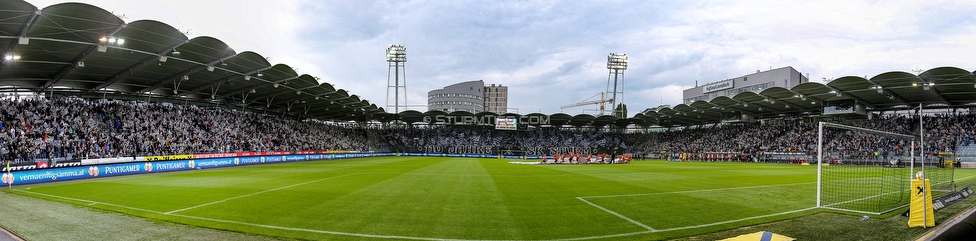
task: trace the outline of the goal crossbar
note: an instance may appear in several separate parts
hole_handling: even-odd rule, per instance
[[[851,129],[860,131],[875,134],[881,134],[886,135],[895,136],[908,139],[915,139],[919,138],[918,136],[896,133],[889,132],[865,128],[834,123],[828,122],[818,122],[822,125],[820,128],[821,133],[823,127],[830,127],[847,129]]]

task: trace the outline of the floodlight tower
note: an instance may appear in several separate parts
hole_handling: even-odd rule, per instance
[[[393,113],[399,113],[402,106],[405,111],[407,104],[406,94],[405,67],[406,58],[405,55],[405,47],[402,45],[390,45],[386,51],[386,55],[389,68],[388,71],[388,85],[386,107],[387,111],[393,110]],[[390,89],[393,89],[394,95],[394,104],[392,110],[390,107]],[[401,104],[401,88],[403,93]],[[401,71],[403,75],[401,82]]]
[[[620,54],[610,53],[607,62],[607,67],[609,70],[606,93],[611,95],[611,99],[609,99],[610,109],[615,110],[618,102],[623,103],[623,90],[624,72],[627,68],[628,62],[628,56],[625,54]],[[612,93],[611,90],[611,79],[613,80],[612,87]],[[617,97],[617,93],[621,94],[619,98]],[[604,102],[604,110],[605,106],[608,102]],[[618,83],[620,87],[618,92]]]

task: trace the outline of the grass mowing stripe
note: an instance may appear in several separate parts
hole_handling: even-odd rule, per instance
[[[16,191],[40,195],[49,197],[82,202],[87,202],[153,213],[216,222],[228,223],[275,229],[341,235],[371,238],[398,239],[421,240],[463,241],[504,241],[502,240],[459,239],[451,239],[420,237],[389,235],[381,235],[341,232],[300,228],[284,227],[272,225],[257,224],[244,222],[216,219],[169,213],[165,213],[120,205],[66,197],[20,190],[14,190]],[[642,234],[652,232],[665,232],[706,227],[731,223],[794,213],[816,209],[816,207],[802,209],[784,212],[713,223],[692,226],[672,228],[660,230],[656,230],[619,214],[596,205],[578,197],[579,200],[629,221],[648,230],[647,232],[637,232],[607,235],[584,237],[561,239],[552,239],[555,241],[586,240],[628,236]]]
[[[301,183],[285,186],[253,193],[244,195],[237,196],[216,201],[202,204],[190,207],[175,210],[164,213],[169,214],[184,211],[215,204],[220,203],[231,200],[252,196],[269,192],[276,191],[293,187],[313,183],[333,179],[354,175],[359,173],[352,173],[350,174],[320,179]]]
[[[445,239],[418,237],[364,234],[340,232],[320,230],[284,227],[271,225],[255,224],[251,223],[227,220],[216,219],[177,214],[160,212],[159,211],[149,210],[127,206],[114,204],[81,199],[60,196],[15,189],[13,191],[43,196],[56,199],[60,199],[93,204],[103,205],[129,209],[145,212],[186,218],[202,220],[214,222],[228,223],[275,229],[321,233],[343,235],[360,237],[375,238],[400,239],[423,240],[457,240],[455,239]]]
[[[275,229],[298,231],[351,236],[370,238],[395,239],[421,240],[436,241],[528,241],[526,240],[494,239],[454,239],[440,238],[418,237],[408,236],[386,235],[381,235],[354,233],[320,230],[300,228],[280,227],[280,226],[257,224],[235,221],[214,219],[176,214],[169,214],[175,216],[210,221],[236,224]],[[536,239],[533,241],[571,241],[586,240],[601,239],[630,236],[650,233],[653,231],[643,231],[641,232],[634,232],[617,234],[594,236],[570,238],[558,239]]]
[[[20,194],[139,216],[149,219],[286,239],[309,240],[358,240],[381,239],[426,240],[567,240],[615,239],[656,240],[695,235],[830,211],[813,209],[815,169],[792,165],[762,165],[731,163],[670,163],[662,161],[636,162],[629,165],[514,165],[498,159],[415,158],[387,157],[216,169],[88,182],[70,181],[47,185],[31,185],[29,192],[10,191]],[[976,171],[957,170],[958,181],[972,179]],[[319,181],[325,177],[351,175],[330,181]]]
[[[611,214],[621,218],[631,223],[641,227],[648,230],[649,231],[658,231],[648,226],[629,218],[625,216],[608,209],[593,203],[580,197],[575,197],[579,200],[589,205],[597,208]]]
[[[515,241],[513,240],[471,239],[457,239],[437,238],[389,235],[381,235],[345,232],[300,228],[286,227],[227,220],[209,218],[178,214],[166,213],[121,205],[67,197],[34,192],[17,189],[13,189],[12,191],[20,192],[49,197],[50,198],[59,199],[103,205],[129,209],[151,213],[178,217],[208,221],[243,225],[273,229],[329,234],[369,238],[396,239],[439,241]],[[560,239],[540,239],[537,241],[563,241],[586,240],[599,239],[637,235],[652,232],[646,231],[644,232],[636,232],[606,235]]]

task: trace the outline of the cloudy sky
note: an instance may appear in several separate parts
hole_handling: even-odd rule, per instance
[[[147,19],[162,21],[188,33],[188,37],[211,36],[222,40],[238,52],[253,51],[271,58],[271,64],[282,63],[298,68],[298,72],[313,75],[383,107],[386,102],[387,65],[384,51],[391,43],[407,46],[406,78],[409,104],[425,110],[427,92],[461,81],[476,80],[509,86],[509,107],[520,113],[540,112],[549,114],[560,112],[561,105],[579,102],[606,89],[608,74],[606,58],[609,53],[626,53],[631,59],[625,74],[623,99],[632,115],[650,106],[681,104],[681,90],[709,82],[737,77],[760,70],[790,66],[818,81],[852,75],[869,77],[888,71],[926,70],[944,65],[976,70],[976,15],[976,1],[526,1],[415,1],[221,0],[77,0],[126,16],[126,22]],[[54,0],[27,0],[40,8],[63,2]],[[593,113],[594,106],[564,110],[568,114]]]

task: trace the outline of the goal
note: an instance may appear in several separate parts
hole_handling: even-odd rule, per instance
[[[911,135],[890,132],[826,122],[820,122],[818,128],[817,159],[818,170],[817,187],[817,207],[867,214],[879,215],[906,207],[910,200],[910,181],[919,172],[924,172],[924,176],[932,183],[932,196],[937,197],[954,189],[951,167],[944,167],[938,159],[924,155],[932,152],[918,143],[926,143],[921,138],[921,130],[911,130]]]

